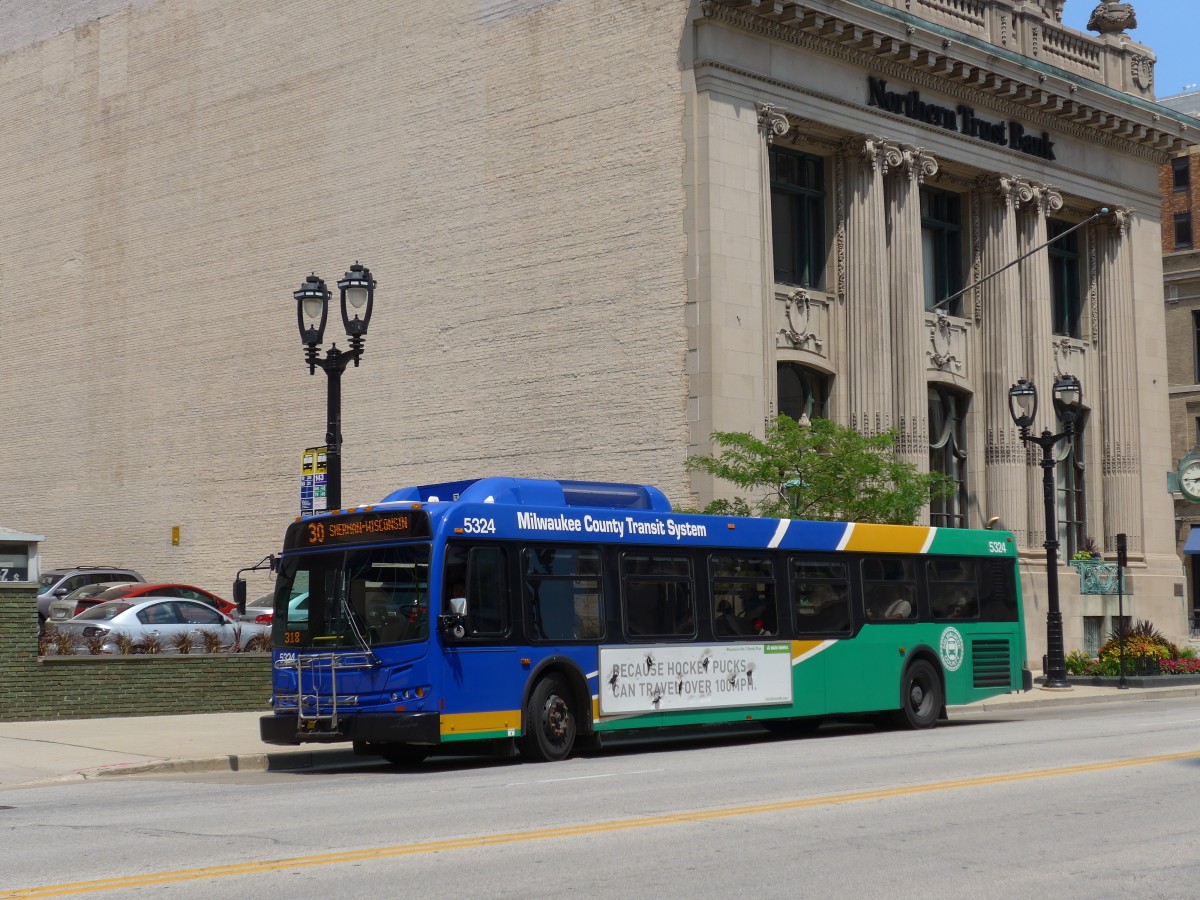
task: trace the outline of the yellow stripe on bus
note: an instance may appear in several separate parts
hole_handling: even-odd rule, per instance
[[[856,524],[844,550],[848,551],[871,552],[919,553],[924,549],[931,528],[922,526],[901,526],[866,524]]]
[[[452,714],[442,714],[440,723],[442,736],[492,732],[510,730],[519,731],[521,724],[521,714],[518,709],[492,712]]]
[[[794,640],[790,642],[791,646],[791,656],[793,665],[795,665],[803,659],[811,656],[833,645],[834,641],[818,640]]]

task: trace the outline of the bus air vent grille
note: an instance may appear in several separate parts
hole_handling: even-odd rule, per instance
[[[1007,687],[1011,682],[1011,647],[1008,639],[977,639],[972,641],[973,683],[974,688]]]

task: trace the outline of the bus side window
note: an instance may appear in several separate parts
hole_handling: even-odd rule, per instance
[[[976,560],[932,559],[927,561],[926,572],[929,589],[932,615],[936,619],[976,619],[979,615],[978,566]]]
[[[798,633],[845,633],[851,629],[850,598],[848,570],[845,561],[816,559],[794,558],[790,560],[790,575],[795,626]]]
[[[467,580],[465,586],[466,593],[454,596],[466,596],[468,603],[467,631],[469,635],[482,636],[500,636],[508,631],[507,579],[504,550],[498,547],[477,547],[470,550]]]
[[[916,560],[906,557],[864,558],[861,564],[866,618],[870,621],[903,621],[917,618],[916,590]]]
[[[494,638],[507,634],[509,617],[507,569],[503,547],[466,547],[452,544],[447,547],[444,568],[442,610],[449,610],[449,600],[462,597],[467,599],[467,637]]]
[[[1014,622],[1018,621],[1017,600],[1013,564],[1010,560],[997,560],[988,560],[984,567],[983,594],[980,616],[983,621],[1006,622]]]
[[[712,611],[714,630],[717,637],[757,636],[773,636],[779,633],[773,563],[771,559],[758,556],[734,556],[721,554],[710,557]]]
[[[633,639],[692,639],[696,636],[695,603],[690,560],[684,556],[626,553],[622,559],[622,590],[626,634]]]
[[[554,641],[596,639],[601,636],[603,623],[601,567],[600,554],[594,549],[562,546],[533,548],[524,552],[523,569],[524,596],[533,640]]]

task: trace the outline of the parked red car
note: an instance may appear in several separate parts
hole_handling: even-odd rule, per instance
[[[164,597],[171,597],[197,600],[208,604],[228,616],[236,617],[236,605],[208,591],[190,585],[174,583],[132,583],[114,587],[91,597],[78,600],[72,615],[78,615],[85,610],[99,603],[117,599],[128,600],[133,598]]]

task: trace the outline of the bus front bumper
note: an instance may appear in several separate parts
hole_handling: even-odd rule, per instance
[[[436,744],[440,742],[440,715],[436,712],[407,712],[403,713],[370,713],[339,715],[336,728],[332,724],[332,720],[323,718],[299,720],[296,715],[268,715],[260,718],[260,736],[264,743],[276,745],[296,745],[306,743],[363,742],[385,744]]]

